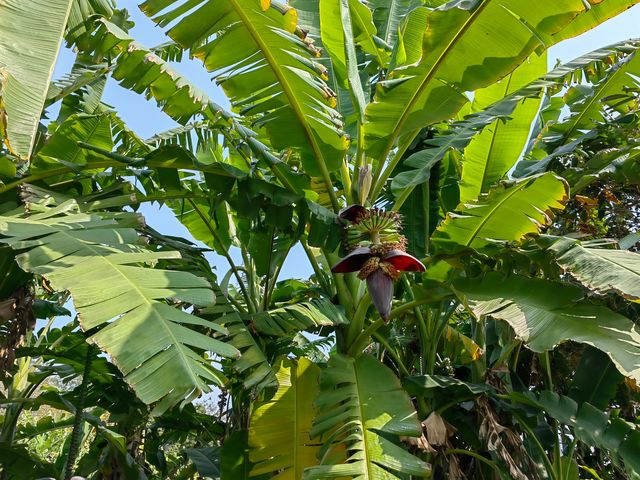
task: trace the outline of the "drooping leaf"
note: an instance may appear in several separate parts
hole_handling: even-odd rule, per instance
[[[252,231],[250,237],[247,247],[254,261],[256,268],[256,273],[261,276],[273,276],[277,265],[281,264],[285,259],[294,242],[290,235],[285,234],[272,227],[259,230]]]
[[[323,326],[335,326],[348,324],[348,320],[345,318],[344,313],[329,301],[320,299],[314,299],[307,302],[300,302],[271,310],[267,312],[260,313],[253,315],[253,320],[258,331],[267,335],[279,336],[288,334],[296,331],[322,327]]]
[[[417,153],[421,156],[407,158],[403,163],[412,168],[395,176],[390,184],[393,191],[400,192],[406,188],[411,188],[423,182],[434,163],[441,159],[452,149],[463,150],[479,134],[490,125],[497,121],[507,122],[515,110],[522,102],[538,98],[546,91],[554,92],[566,85],[582,81],[597,82],[603,78],[603,73],[611,63],[617,63],[632,54],[640,47],[640,43],[624,41],[589,53],[556,68],[539,79],[510,94],[480,111],[468,114],[465,118],[451,124],[448,130],[441,132],[425,143],[425,149]],[[516,171],[516,177],[528,176],[520,174]]]
[[[213,198],[209,199],[205,198],[187,198],[168,202],[177,218],[188,230],[194,238],[213,248],[219,253],[227,252],[231,244],[229,225],[228,210],[226,204],[220,201],[215,202]],[[235,180],[231,177],[226,180],[232,187]]]
[[[580,288],[573,286],[545,280],[516,276],[503,277],[496,273],[490,273],[480,280],[460,279],[454,285],[469,305],[476,317],[489,316],[509,323],[518,337],[525,341],[531,350],[541,352],[552,349],[558,344],[569,340],[594,346],[607,354],[621,373],[637,380],[640,379],[640,333],[631,320],[605,307],[578,301],[584,296]]]
[[[568,197],[568,188],[565,182],[560,178],[550,173],[524,180],[508,186],[500,185],[490,190],[489,193],[472,202],[459,204],[456,213],[449,213],[444,221],[437,229],[432,238],[435,252],[449,252],[466,248],[481,249],[496,241],[509,242],[522,240],[526,234],[538,232],[541,227],[549,224],[553,216],[552,210],[562,209]]]
[[[83,41],[91,31],[87,28],[87,24],[93,18],[97,16],[101,16],[109,19],[114,13],[114,9],[116,6],[114,0],[73,0],[67,26],[66,40],[70,43],[77,43]]]
[[[334,355],[330,359],[326,369],[322,371],[320,379],[320,392],[316,404],[321,413],[316,417],[311,433],[313,437],[321,435],[325,444],[322,455],[345,448],[348,456],[339,463],[316,466],[306,469],[302,479],[338,478],[349,477],[360,480],[371,478],[400,479],[399,474],[408,474],[423,478],[431,473],[429,465],[409,453],[391,439],[395,436],[421,436],[421,427],[409,397],[402,389],[398,380],[390,370],[372,357],[364,355],[355,359],[342,355]]]
[[[58,127],[44,147],[38,151],[31,165],[31,173],[40,174],[64,167],[78,171],[87,167],[97,157],[94,153],[80,147],[77,142],[83,142],[108,151],[112,151],[113,145],[111,126],[111,120],[109,115],[90,115],[81,114],[70,116]],[[104,168],[104,164],[97,164],[98,168]]]
[[[209,129],[214,131],[231,128],[231,133],[237,142],[233,146],[239,150],[249,149],[256,158],[279,173],[285,187],[292,191],[303,193],[300,184],[301,175],[293,173],[288,165],[273,154],[271,148],[260,141],[256,132],[238,122],[237,116],[226,111],[218,105],[204,92],[179,73],[153,50],[145,47],[137,42],[126,32],[116,25],[102,18],[99,28],[85,53],[91,53],[100,58],[107,55],[113,58],[115,65],[113,77],[121,81],[120,85],[137,93],[142,93],[155,99],[158,105],[163,111],[177,122],[184,124],[195,117],[204,119]],[[133,154],[139,155],[141,146],[137,145]],[[142,154],[148,153],[148,149],[143,148]]]
[[[126,32],[116,25],[102,18],[99,23],[99,28],[93,38],[90,48],[96,56],[109,55],[113,56],[115,64],[113,78],[120,81],[121,85],[138,93],[144,93],[154,98],[165,113],[178,122],[185,123],[195,115],[200,114],[206,119],[214,122],[220,119],[222,112],[222,108],[216,105],[205,92],[199,89],[176,71],[169,63],[164,61],[150,49],[145,47],[137,42]]]
[[[214,480],[220,480],[220,465],[221,447],[205,447],[203,448],[191,448],[185,449],[185,453],[189,459],[193,462],[199,475]]]
[[[206,280],[186,272],[146,268],[139,264],[180,257],[177,252],[154,252],[135,246],[139,241],[134,229],[120,227],[116,221],[79,213],[75,202],[71,201],[35,215],[0,216],[0,234],[5,237],[1,241],[22,252],[15,258],[24,270],[44,276],[56,290],[68,290],[72,295],[82,328],[86,330],[100,329],[89,338],[110,355],[140,399],[147,403],[159,402],[155,410],[161,412],[172,405],[210,390],[209,383],[221,384],[225,378],[211,366],[209,360],[193,349],[209,351],[226,357],[237,357],[240,353],[233,347],[188,327],[193,325],[224,333],[225,329],[163,302],[167,297],[198,305],[207,305],[215,300],[210,284]],[[121,214],[123,220],[132,214]],[[128,223],[140,220],[132,217]]]
[[[613,66],[604,78],[594,85],[579,84],[569,89],[563,98],[570,109],[570,114],[566,120],[552,125],[546,134],[554,144],[566,144],[580,136],[586,130],[590,130],[595,127],[598,122],[604,121],[606,112],[626,113],[637,107],[637,99],[635,95],[629,93],[629,89],[638,88],[640,72],[640,56],[634,54]]]
[[[295,34],[297,27],[296,9],[286,6],[279,10],[267,3],[263,9],[260,2],[252,0],[232,0],[228,2],[193,2],[185,16],[177,1],[149,0],[141,5],[142,10],[162,26],[175,22],[168,35],[203,61],[208,70],[212,71],[236,108],[245,114],[255,116],[257,125],[264,127],[275,149],[295,148],[300,150],[301,159],[308,174],[328,179],[330,171],[337,170],[347,145],[347,139],[341,131],[339,118],[331,106],[334,94],[327,89],[322,78],[324,67],[314,61],[315,50],[304,43]],[[219,34],[209,39],[213,24]]]
[[[434,405],[440,405],[448,403],[454,398],[465,399],[475,396],[487,393],[492,391],[492,387],[487,384],[476,384],[467,382],[451,377],[435,375],[407,376],[403,381],[403,385],[409,394],[414,395],[421,395],[427,398],[433,399]]]
[[[605,293],[613,291],[618,293],[626,298],[635,302],[640,302],[640,254],[626,250],[618,250],[598,248],[590,248],[575,241],[562,239],[549,248],[556,256],[556,262],[570,273],[579,281],[586,286],[598,292]]]
[[[278,390],[271,399],[256,404],[251,414],[249,433],[250,459],[254,464],[252,475],[277,472],[273,478],[284,480],[297,480],[302,478],[304,469],[317,463],[316,456],[320,448],[317,442],[311,440],[309,433],[315,413],[313,403],[319,390],[318,383],[320,368],[305,358],[299,360],[281,359],[276,368],[276,375],[278,382]]]
[[[5,143],[17,155],[25,159],[30,157],[52,74],[73,0],[4,0],[0,5],[0,137],[3,131],[2,125],[6,122],[6,134]]]

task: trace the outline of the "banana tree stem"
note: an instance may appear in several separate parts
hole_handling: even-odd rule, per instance
[[[354,357],[360,354],[370,339],[377,331],[381,327],[385,324],[384,320],[380,318],[364,329],[361,333],[353,342],[350,347],[348,351],[349,355]]]
[[[70,480],[73,475],[74,468],[80,447],[80,440],[84,406],[85,404],[90,372],[94,354],[94,346],[89,344],[87,350],[81,385],[79,388],[79,399],[75,406],[76,410],[74,416],[73,426],[65,470],[64,480]]]
[[[367,292],[360,300],[350,323],[347,336],[347,344],[350,345],[354,344],[358,341],[356,339],[361,337],[363,333],[363,329],[367,310],[371,303],[370,297]]]

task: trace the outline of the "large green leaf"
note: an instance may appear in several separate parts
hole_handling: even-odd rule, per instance
[[[180,123],[185,123],[195,115],[200,114],[207,120],[214,122],[223,117],[223,110],[213,102],[206,93],[199,89],[176,71],[173,67],[150,49],[137,42],[126,32],[116,25],[102,18],[96,33],[93,37],[90,48],[98,58],[107,54],[113,57],[115,66],[112,77],[121,82],[122,86],[155,99],[165,113]]]
[[[540,98],[529,98],[519,103],[506,121],[499,119],[475,136],[465,150],[460,185],[460,198],[462,202],[471,200],[488,191],[493,184],[502,179],[512,166],[516,163],[528,140],[532,123],[538,112],[541,102]],[[547,70],[547,57],[546,53],[539,56],[534,54],[508,76],[498,83],[474,93],[472,111],[478,111],[496,103],[544,74]]]
[[[491,273],[481,279],[462,279],[456,282],[455,286],[469,305],[476,317],[488,316],[508,322],[514,330],[517,336],[527,343],[528,347],[534,351],[541,352],[552,349],[559,343],[569,340],[594,346],[607,354],[624,375],[640,380],[640,333],[632,321],[604,307],[578,301],[584,296],[582,290],[577,287],[541,279],[534,279],[518,276],[503,277],[496,273]]]
[[[322,43],[329,54],[332,61],[332,70],[339,85],[344,88],[350,88],[351,96],[357,109],[359,121],[364,120],[364,111],[367,103],[360,79],[353,32],[352,17],[352,11],[349,0],[320,0],[319,5],[320,23]],[[365,10],[369,12],[367,7],[357,2]]]
[[[3,132],[3,124],[6,123],[6,144],[17,155],[26,159],[30,157],[52,74],[73,0],[4,0],[0,5],[0,136]]]
[[[369,3],[373,11],[373,19],[379,34],[386,43],[392,46],[396,43],[401,24],[409,12],[422,4],[421,0],[372,0]]]
[[[423,477],[430,475],[430,466],[409,453],[391,439],[396,436],[420,436],[422,430],[415,411],[408,396],[401,387],[398,379],[389,369],[372,357],[364,355],[355,359],[342,355],[333,355],[320,376],[320,392],[316,404],[321,413],[316,417],[311,434],[315,437],[322,434],[325,444],[322,456],[330,460],[338,456],[336,451],[332,456],[330,450],[346,448],[348,457],[340,463],[325,464],[308,468],[302,478],[308,480],[349,477],[357,480],[376,479],[398,479],[400,473]]]
[[[468,101],[464,92],[488,86],[511,72],[535,50],[554,44],[552,35],[565,27],[576,15],[586,9],[583,0],[567,0],[539,3],[529,3],[518,0],[506,0],[499,2],[488,0],[463,1],[457,0],[429,12],[423,46],[423,56],[419,63],[392,71],[386,81],[380,83],[374,102],[367,107],[366,146],[369,156],[381,162],[393,147],[396,140],[403,135],[420,129],[429,124],[452,117]]]
[[[523,102],[540,97],[546,91],[555,92],[567,84],[578,83],[582,81],[597,82],[601,80],[608,65],[615,64],[633,54],[640,45],[638,42],[625,41],[608,47],[596,50],[573,60],[556,68],[539,79],[510,94],[480,111],[469,114],[462,120],[452,123],[448,129],[427,141],[425,149],[407,158],[403,164],[412,168],[396,175],[392,180],[391,187],[394,192],[400,193],[407,188],[412,188],[425,181],[434,162],[440,160],[452,149],[463,149],[481,132],[496,121],[508,122],[515,109]]]
[[[358,0],[348,0],[352,24],[353,34],[355,43],[365,52],[373,56],[381,67],[386,67],[390,55],[387,49],[388,45],[381,45],[380,39],[376,36],[377,30],[373,20],[372,12],[369,8],[369,4],[365,4]]]
[[[187,456],[193,463],[199,475],[215,480],[220,480],[220,465],[221,447],[204,447],[202,448],[191,448],[185,449],[185,453]]]
[[[565,181],[549,173],[541,176],[523,180],[509,186],[499,185],[475,201],[459,205],[455,214],[449,213],[434,233],[432,239],[436,252],[449,252],[466,248],[482,249],[496,241],[509,242],[522,240],[525,235],[538,232],[541,226],[548,225],[553,217],[552,209],[562,209],[568,197],[568,188]]]
[[[313,403],[318,392],[319,367],[305,358],[297,360],[282,359],[275,368],[279,387],[273,397],[268,400],[256,404],[251,414],[249,433],[250,459],[254,464],[252,475],[279,472],[271,478],[282,480],[298,480],[302,477],[304,469],[317,463],[316,455],[320,447],[316,442],[312,441],[309,434],[315,414]]]
[[[67,25],[67,32],[66,39],[70,42],[76,42],[78,38],[87,33],[86,23],[96,16],[101,16],[107,18],[112,16],[116,5],[114,0],[74,0],[70,13]]]
[[[183,16],[185,10],[174,0],[149,0],[141,5],[142,10],[162,26],[175,23],[168,33],[179,45],[191,49],[191,53],[203,61],[208,70],[212,71],[236,108],[256,119],[256,124],[265,128],[274,148],[279,149],[295,148],[300,150],[301,159],[308,174],[329,179],[329,172],[339,167],[348,142],[341,130],[341,124],[337,114],[331,107],[333,96],[322,79],[326,69],[311,59],[318,53],[294,34],[298,29],[295,9],[286,6],[279,9],[259,0],[231,0],[224,2],[194,1],[189,4],[190,12]]]
[[[555,35],[556,42],[574,37],[583,33],[599,25],[609,19],[625,11],[634,5],[638,4],[640,0],[589,0],[590,8],[586,11],[582,13],[572,22]]]
[[[227,437],[221,449],[220,468],[220,480],[248,480],[251,468],[251,465],[248,456],[249,451],[248,446],[248,432],[245,430],[236,430]]]
[[[105,19],[101,19],[99,28],[86,49],[86,53],[93,53],[97,58],[111,57],[115,65],[114,78],[121,81],[120,85],[139,93],[143,93],[149,98],[154,98],[164,112],[179,123],[185,124],[194,117],[201,117],[208,128],[212,131],[224,130],[225,136],[233,136],[233,147],[244,152],[251,151],[257,159],[263,162],[273,170],[286,188],[302,193],[298,184],[301,175],[293,174],[290,168],[280,158],[276,157],[266,145],[258,140],[256,132],[239,123],[237,117],[213,102],[209,96],[174,69],[170,63],[162,58],[154,51],[136,42],[121,28]],[[148,153],[145,148],[140,149],[139,145],[132,154]]]
[[[178,219],[189,231],[194,238],[213,248],[220,254],[227,252],[231,244],[231,240],[229,230],[229,224],[228,211],[224,203],[217,204],[212,200],[205,198],[189,198],[182,200],[170,201],[169,204]],[[233,186],[233,179],[229,178],[228,181]]]
[[[155,409],[160,412],[172,405],[210,390],[209,383],[223,384],[225,378],[211,366],[208,359],[196,351],[203,350],[227,357],[237,357],[240,353],[233,347],[188,327],[192,325],[224,333],[224,328],[161,301],[170,298],[197,305],[207,305],[214,301],[213,291],[206,280],[186,272],[146,268],[140,264],[180,257],[177,252],[153,252],[135,245],[140,242],[134,229],[121,227],[116,221],[78,212],[76,203],[72,201],[32,216],[21,215],[0,217],[0,234],[5,237],[1,241],[22,252],[16,258],[22,269],[45,276],[55,290],[68,290],[72,295],[82,328],[87,331],[99,330],[89,338],[109,354],[141,399],[147,403],[160,402]],[[131,214],[120,214],[121,222],[136,223],[141,220]]]
[[[574,240],[559,240],[550,249],[556,256],[557,263],[569,272],[580,282],[591,289],[604,293],[614,291],[635,302],[640,302],[640,254],[626,250],[618,250],[587,247]]]
[[[79,114],[70,116],[57,128],[44,147],[38,151],[32,163],[30,172],[37,175],[64,166],[79,170],[88,167],[92,159],[96,157],[94,153],[80,147],[77,142],[83,142],[108,151],[113,148],[113,144],[110,115],[91,115]]]

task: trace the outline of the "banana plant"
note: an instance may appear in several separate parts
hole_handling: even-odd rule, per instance
[[[12,317],[2,335],[13,337],[20,361],[1,352],[8,384],[24,381],[31,362],[44,362],[51,391],[31,399],[6,388],[2,441],[32,471],[99,478],[337,479],[490,478],[634,478],[640,474],[636,429],[640,354],[637,231],[639,105],[640,39],[607,46],[547,71],[547,49],[630,9],[638,0],[527,2],[512,0],[290,0],[147,0],[138,7],[169,37],[163,45],[148,46],[135,39],[127,11],[111,0],[8,1],[0,9],[0,317]],[[54,295],[70,298],[78,320],[47,344],[29,345],[34,325],[17,330],[17,291],[39,302]],[[108,79],[151,100],[180,126],[143,140],[102,98]],[[175,61],[187,56],[199,61],[230,101],[227,110],[178,72]],[[67,443],[50,465],[26,448],[28,440],[55,430],[68,432]],[[189,232],[182,238],[149,227],[141,213],[157,205]],[[50,78],[62,42],[75,49],[76,63],[61,79]],[[54,391],[49,376],[62,377],[71,368],[81,381],[76,391]],[[307,262],[313,274],[302,280],[286,273],[285,261]],[[45,407],[68,415],[31,424],[23,405],[36,415]],[[216,406],[204,415],[193,406],[214,394]],[[213,272],[210,254],[227,261],[227,269]],[[19,468],[6,454],[0,456],[7,473]],[[596,388],[588,382],[590,370],[599,370]],[[48,110],[60,103],[59,115],[49,121]]]

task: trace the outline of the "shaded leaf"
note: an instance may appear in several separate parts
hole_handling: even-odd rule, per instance
[[[640,254],[626,250],[618,250],[587,247],[576,241],[568,240],[559,240],[550,249],[556,256],[556,262],[570,273],[583,284],[593,290],[604,293],[614,291],[635,302],[640,302]]]
[[[603,410],[607,408],[611,399],[615,396],[617,387],[623,377],[616,369],[614,364],[606,355],[606,354],[595,348],[587,346],[584,351],[577,367],[570,387],[569,396],[580,404],[585,402]]]
[[[461,279],[455,282],[455,287],[464,297],[476,317],[489,316],[509,323],[518,337],[525,341],[531,350],[541,352],[552,349],[558,344],[569,340],[594,346],[607,354],[622,374],[640,380],[640,333],[632,321],[605,307],[578,302],[583,296],[581,289],[568,285],[540,279],[534,279],[518,276],[502,277],[496,273],[487,274],[482,280]]]
[[[325,326],[332,326],[345,325],[349,323],[344,314],[340,309],[327,300],[319,299],[314,299],[304,302],[300,302],[253,315],[253,320],[258,331],[267,335],[279,336],[289,334],[293,332],[301,330],[316,329]]]

